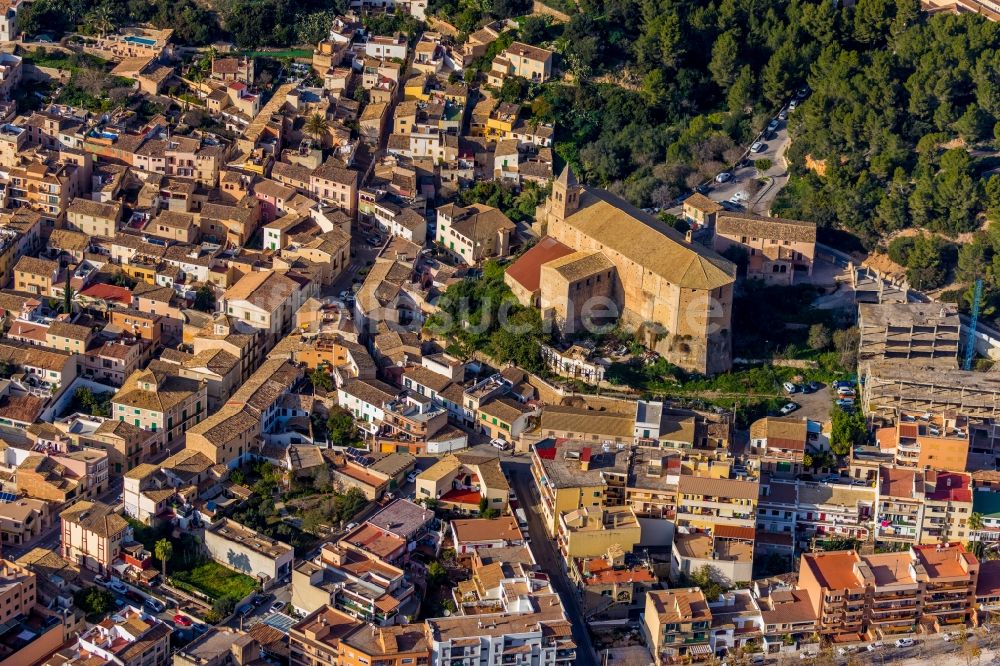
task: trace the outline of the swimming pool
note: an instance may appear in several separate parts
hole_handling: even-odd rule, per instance
[[[155,39],[135,36],[129,36],[124,38],[124,41],[135,44],[139,44],[145,46],[153,46],[157,43]]]

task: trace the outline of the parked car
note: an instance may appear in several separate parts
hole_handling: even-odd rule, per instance
[[[204,633],[209,629],[208,625],[200,623],[194,623],[191,629],[195,635],[200,635]]]
[[[797,100],[792,100],[789,104],[788,108],[790,112],[792,112],[797,108],[799,101]]]
[[[182,627],[191,627],[193,623],[191,619],[179,613],[174,615],[172,619],[175,624]]]
[[[410,472],[407,476],[407,481],[411,483],[414,483],[417,477],[417,471],[412,471],[414,472]]]
[[[766,149],[766,145],[762,142],[758,141],[752,144],[750,151],[753,154],[757,154],[762,152]]]
[[[247,616],[253,612],[254,608],[251,604],[245,604],[236,609],[236,613],[241,616]]]
[[[951,642],[959,639],[960,635],[957,633],[945,633],[942,639],[946,642]]]
[[[732,174],[728,172],[721,172],[715,178],[716,183],[726,183],[732,179]]]
[[[111,579],[100,576],[95,576],[95,584],[101,587],[108,588],[111,582]]]
[[[883,643],[879,641],[876,641],[869,644],[866,649],[870,652],[875,652],[883,647]]]
[[[778,119],[773,119],[769,123],[767,127],[767,132],[774,132],[778,129],[779,123]]]
[[[810,382],[805,384],[801,385],[800,389],[803,393],[810,394],[815,393],[818,389],[818,385],[814,382]]]
[[[854,405],[854,400],[849,398],[837,399],[836,404],[837,406],[843,409],[853,409]]]
[[[781,415],[787,415],[793,412],[799,408],[798,404],[793,402],[789,402],[782,407],[779,411]]]
[[[783,121],[788,119],[788,111],[787,109],[783,109],[779,112],[778,117],[778,119]]]
[[[788,382],[784,382],[783,387],[786,392],[790,394],[794,394],[798,391],[798,387],[794,383]]]
[[[141,604],[145,602],[145,597],[141,594],[133,590],[128,590],[125,594],[126,598],[135,603]]]
[[[505,440],[501,438],[495,438],[491,440],[491,445],[496,448],[502,451],[507,451],[510,447],[509,443]]]
[[[912,647],[915,643],[914,639],[910,638],[900,638],[895,641],[895,647],[899,648],[903,648]]]
[[[111,579],[107,585],[108,589],[112,590],[113,592],[124,595],[129,591],[127,587],[120,580],[116,579]]]
[[[159,600],[155,598],[151,597],[147,597],[144,601],[144,605],[149,609],[156,613],[161,613],[166,609],[166,605]]]
[[[270,609],[271,612],[276,613],[282,611],[285,607],[287,603],[277,600],[271,604]]]
[[[843,380],[838,380],[833,383],[834,388],[838,389],[843,388],[853,388],[855,384],[851,381]]]
[[[842,657],[848,656],[854,652],[854,648],[850,646],[844,646],[837,649],[837,654]]]

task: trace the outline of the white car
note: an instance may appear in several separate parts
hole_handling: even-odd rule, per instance
[[[750,149],[750,153],[757,154],[762,152],[766,149],[766,145],[762,142],[758,141],[753,143]]]
[[[501,438],[494,438],[491,442],[492,446],[502,451],[506,451],[510,447],[509,443],[505,440]]]
[[[798,100],[793,100],[789,103],[788,107],[789,111],[793,111],[797,108],[798,104]]]
[[[768,124],[767,129],[768,132],[772,132],[776,131],[779,125],[779,121],[776,119],[774,119]]]
[[[407,476],[407,481],[411,483],[415,482],[415,481],[417,477],[417,471],[412,471],[414,472],[410,472]]]
[[[870,652],[874,652],[882,648],[883,644],[877,641],[868,645],[866,649]]]
[[[721,172],[715,178],[716,183],[726,183],[732,179],[732,174],[728,172]]]
[[[951,642],[959,639],[960,635],[957,633],[952,633],[948,634],[944,634],[943,639],[946,642]]]
[[[789,402],[782,407],[779,411],[781,415],[785,416],[793,412],[799,408],[799,405],[793,402]]]
[[[903,648],[912,647],[915,643],[914,639],[910,638],[900,638],[895,641],[895,647],[899,648]]]

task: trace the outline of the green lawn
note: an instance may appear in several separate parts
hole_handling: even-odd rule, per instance
[[[206,595],[212,599],[216,599],[227,596],[235,599],[241,600],[258,588],[257,583],[252,577],[233,571],[214,561],[208,561],[197,565],[188,571],[174,572],[170,580],[175,586],[187,591],[195,591]]]

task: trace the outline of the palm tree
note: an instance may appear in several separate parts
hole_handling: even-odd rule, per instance
[[[972,532],[983,530],[983,517],[981,513],[973,512],[970,515],[967,521],[967,526],[970,532],[970,540],[972,540]],[[975,540],[979,540],[977,536]]]
[[[114,18],[108,5],[102,5],[90,11],[85,17],[84,21],[89,31],[98,33],[103,39],[108,33],[113,32],[116,27]]]
[[[163,575],[166,579],[167,571],[167,563],[173,554],[173,547],[171,542],[164,538],[156,542],[154,549],[155,555],[161,562]]]
[[[325,117],[319,113],[313,113],[306,121],[304,129],[307,134],[313,137],[322,146],[322,139],[327,133],[329,129],[329,124]]]

